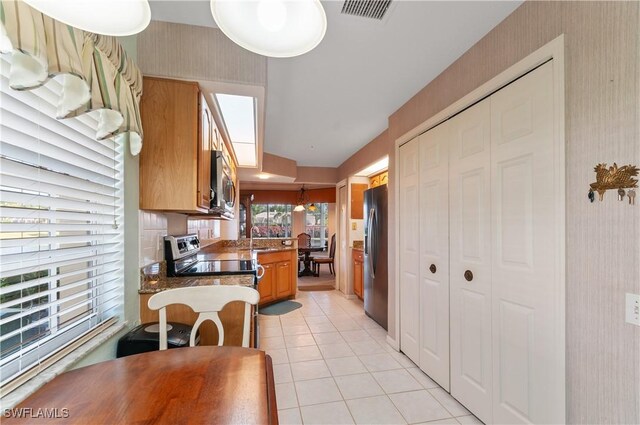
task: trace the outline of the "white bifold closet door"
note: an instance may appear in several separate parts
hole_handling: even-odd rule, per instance
[[[419,271],[420,329],[420,346],[419,367],[442,387],[448,391],[450,387],[449,351],[449,198],[448,152],[449,134],[449,123],[446,122],[419,136],[419,182],[420,215],[419,219],[420,251]]]
[[[492,340],[491,301],[492,287],[491,260],[491,176],[490,100],[488,98],[450,119],[450,220],[451,352],[451,394],[485,423],[491,423],[492,414]]]
[[[565,421],[564,410],[564,333],[563,278],[560,265],[564,243],[560,238],[564,217],[557,212],[561,210],[560,187],[564,165],[559,163],[554,141],[553,61],[549,61],[491,96],[491,166],[492,256],[493,386],[493,423],[561,423]]]
[[[420,215],[419,204],[419,139],[415,138],[399,148],[399,184],[400,194],[399,198],[401,215],[399,237],[400,249],[400,317],[401,325],[400,332],[401,350],[416,364],[420,365],[420,294],[419,290],[420,278],[420,248],[419,219]]]
[[[564,328],[564,170],[562,147],[555,137],[553,61],[549,61],[447,121],[405,144],[399,150],[400,226],[400,343],[402,351],[422,369],[485,423],[565,423]]]

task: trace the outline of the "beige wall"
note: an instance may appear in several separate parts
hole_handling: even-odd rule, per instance
[[[264,152],[263,154],[262,167],[262,172],[272,174],[294,178],[294,180],[297,176],[297,165],[296,161],[286,158]]]
[[[526,2],[389,118],[390,174],[389,205],[396,203],[393,143],[401,136],[513,64],[561,34],[565,34],[565,91],[567,252],[566,307],[567,418],[569,423],[640,423],[640,328],[624,322],[624,292],[640,293],[640,206],[630,207],[614,200],[610,193],[604,203],[589,204],[586,197],[589,182],[594,181],[593,167],[599,162],[640,164],[640,89],[639,42],[640,2]],[[396,246],[390,243],[390,330],[395,326],[395,262]],[[390,241],[395,237],[395,212],[393,208],[389,213]]]
[[[337,226],[336,213],[337,203],[329,203],[328,206],[328,241],[330,245],[331,240],[331,236],[337,232]]]
[[[160,76],[191,80],[201,80],[265,86],[267,82],[266,75],[267,66],[266,57],[251,52],[238,46],[222,33],[220,29],[156,21],[152,21],[146,29],[138,35],[138,61],[141,71],[146,75]]]
[[[262,165],[262,172],[281,176],[293,178],[296,183],[325,184],[334,184],[338,182],[338,169],[330,167],[314,167],[298,166],[296,161],[283,157],[264,152],[263,156]]]
[[[338,168],[338,177],[337,181],[341,181],[358,172],[386,156],[390,155],[390,151],[394,149],[391,142],[390,144],[388,130],[387,129],[341,164]]]
[[[327,167],[315,167],[297,166],[297,176],[295,182],[297,183],[334,184],[338,182],[338,177],[337,179],[338,172],[337,168]]]

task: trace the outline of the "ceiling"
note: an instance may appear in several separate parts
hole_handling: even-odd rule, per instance
[[[299,57],[283,59],[268,58],[268,83],[267,88],[264,151],[295,160],[298,165],[336,167],[385,129],[388,117],[520,5],[521,1],[464,2],[450,1],[443,2],[395,0],[382,21],[340,14],[343,1],[323,1],[328,23],[325,38],[316,49]],[[152,19],[180,23],[215,27],[208,1],[151,1]]]

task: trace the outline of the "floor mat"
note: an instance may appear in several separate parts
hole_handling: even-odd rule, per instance
[[[288,313],[302,307],[302,304],[298,302],[287,300],[278,302],[268,306],[259,308],[259,314],[268,315],[280,315]]]
[[[332,285],[324,285],[320,284],[318,285],[299,285],[298,288],[299,291],[328,291],[335,290],[335,287]]]

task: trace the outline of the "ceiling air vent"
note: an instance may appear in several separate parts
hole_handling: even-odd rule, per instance
[[[389,8],[392,0],[345,0],[342,8],[341,13],[351,15],[380,20],[382,19]]]

